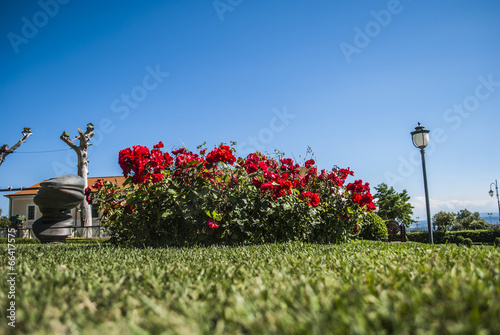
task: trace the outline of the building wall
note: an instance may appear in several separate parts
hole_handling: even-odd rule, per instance
[[[33,200],[33,196],[28,195],[24,196],[19,196],[11,198],[10,211],[11,211],[9,215],[12,216],[19,214],[25,216],[27,220],[25,222],[26,227],[30,228],[35,220],[42,216],[42,215],[38,208],[35,204]],[[28,220],[28,206],[35,206],[35,215],[34,220]]]
[[[19,196],[14,196],[10,198],[10,212],[9,216],[13,216],[17,214],[26,216],[25,226],[28,228],[31,228],[34,221],[41,217],[42,215],[37,205],[33,202],[34,195],[23,195]],[[80,211],[78,207],[71,210],[71,213],[74,219],[75,225],[77,227],[81,227]],[[28,206],[35,206],[35,215],[34,220],[28,220]],[[92,226],[99,226],[99,218],[92,218]]]

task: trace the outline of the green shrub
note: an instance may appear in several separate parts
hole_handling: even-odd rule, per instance
[[[6,217],[2,217],[4,216],[0,217],[0,229],[7,229],[11,227],[11,221]]]
[[[102,237],[100,238],[68,238],[66,239],[66,243],[71,244],[80,244],[78,243],[87,244],[95,244],[104,243],[108,241],[110,239],[107,237]],[[36,238],[15,238],[15,244],[40,244],[41,242]],[[7,244],[8,242],[8,238],[0,238],[0,244]]]
[[[494,241],[494,246],[496,247],[500,247],[500,237],[496,237]]]
[[[66,239],[66,243],[70,243],[77,244],[81,243],[84,244],[97,244],[104,243],[108,241],[109,241],[109,237],[98,237],[90,238],[78,237],[76,238],[68,238]]]
[[[471,238],[466,238],[465,237],[464,242],[463,244],[467,246],[467,247],[471,247],[473,244],[473,242]]]
[[[456,236],[455,239],[455,243],[458,245],[463,245],[465,240],[466,239],[462,236]]]
[[[456,238],[461,235],[464,239],[469,237],[473,242],[478,243],[485,243],[492,244],[496,237],[500,237],[500,230],[471,230],[467,231],[433,231],[433,239],[435,244],[442,244],[456,242]],[[414,242],[427,243],[428,241],[428,232],[415,232],[407,234],[409,240]]]
[[[38,244],[41,242],[36,238],[15,238],[15,244]],[[7,238],[0,238],[0,244],[7,244],[9,239]]]
[[[360,227],[359,237],[365,240],[369,240],[386,241],[388,240],[388,232],[387,227],[384,220],[374,213],[370,213],[366,219]]]

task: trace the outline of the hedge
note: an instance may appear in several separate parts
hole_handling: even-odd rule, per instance
[[[457,236],[462,236],[464,239],[469,238],[476,243],[493,243],[496,237],[500,237],[500,231],[496,230],[469,230],[465,231],[433,231],[433,239],[435,244],[454,243]],[[428,231],[418,232],[407,233],[407,237],[409,241],[415,242],[428,243],[429,238],[428,235]],[[398,236],[400,241],[399,234]]]
[[[66,243],[75,244],[83,243],[86,244],[97,244],[106,242],[110,239],[108,237],[86,238],[82,238],[76,237],[78,238],[67,238]],[[40,241],[36,238],[15,238],[15,244],[40,244]],[[8,238],[0,238],[0,244],[7,244],[8,242]]]

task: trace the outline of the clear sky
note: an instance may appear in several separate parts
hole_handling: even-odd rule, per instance
[[[399,1],[263,0],[96,1],[60,0],[22,1],[8,0],[0,3],[0,96],[2,115],[0,144],[14,145],[20,138],[23,126],[32,127],[33,135],[0,166],[0,188],[26,186],[61,174],[76,173],[76,154],[58,137],[65,129],[73,137],[91,121],[96,128],[90,159],[90,176],[120,175],[117,157],[119,150],[137,144],[151,146],[161,140],[168,150],[183,145],[191,149],[206,141],[209,148],[221,142],[237,141],[240,157],[256,150],[272,152],[276,148],[293,158],[303,157],[309,145],[314,152],[319,168],[351,167],[356,177],[375,186],[384,182],[401,192],[404,188],[409,192],[416,217],[425,218],[423,178],[419,151],[411,143],[410,133],[419,121],[429,130],[432,142],[427,151],[427,168],[432,211],[457,211],[464,208],[474,211],[498,213],[496,201],[488,195],[490,184],[500,177],[499,133],[500,115],[500,0],[462,1],[403,0]],[[0,208],[8,212],[8,200],[1,195]]]

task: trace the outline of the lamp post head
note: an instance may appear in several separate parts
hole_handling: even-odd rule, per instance
[[[428,145],[429,141],[429,132],[431,131],[424,129],[426,128],[419,123],[421,122],[419,122],[417,127],[415,127],[415,131],[411,132],[413,145],[418,148],[423,149]]]
[[[491,189],[490,188],[489,194],[492,198],[494,195],[494,191]]]

